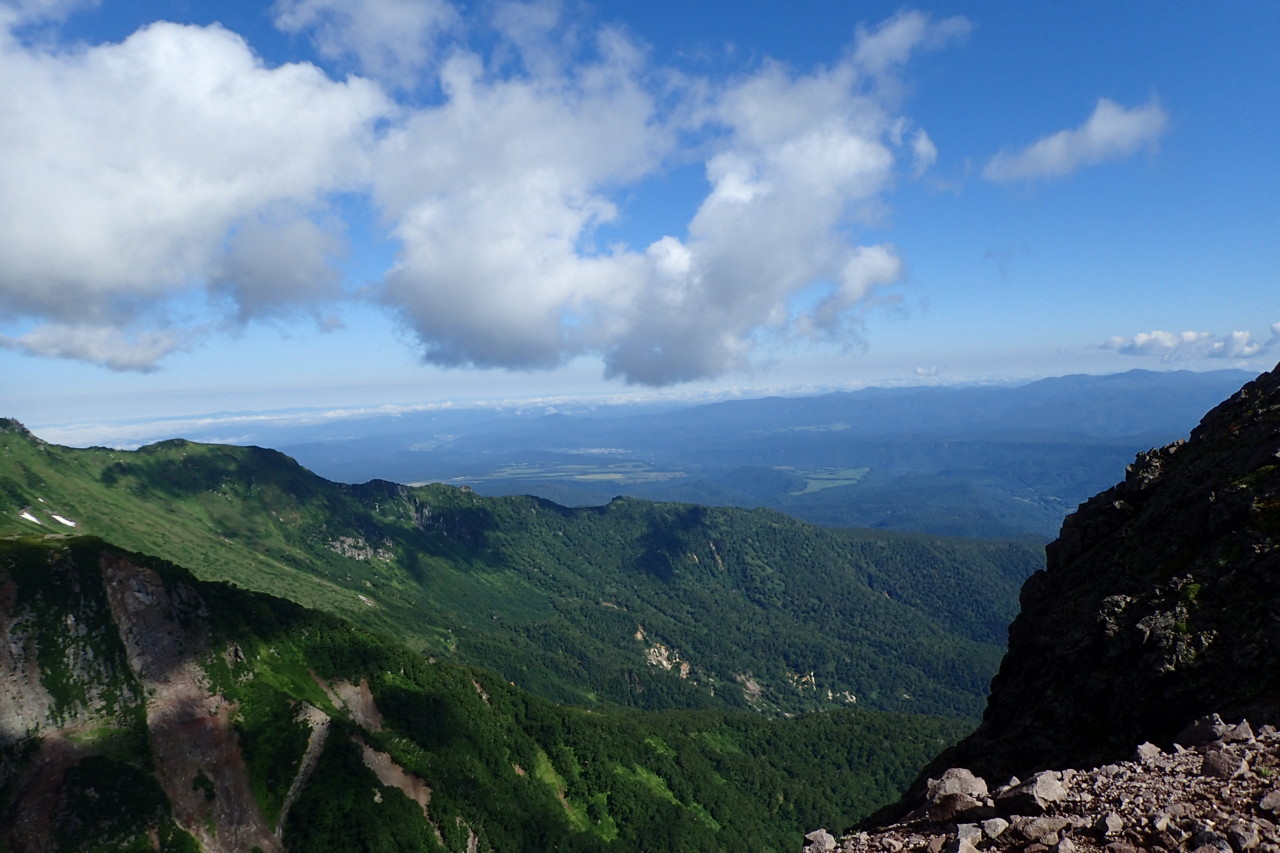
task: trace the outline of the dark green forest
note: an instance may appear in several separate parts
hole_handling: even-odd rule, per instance
[[[482,850],[789,850],[814,825],[844,827],[896,795],[918,766],[967,729],[959,720],[878,712],[836,709],[783,720],[745,712],[705,711],[640,712],[616,706],[590,710],[560,705],[512,686],[490,672],[439,662],[351,624],[279,599],[193,578],[177,566],[138,554],[123,557],[162,578],[185,630],[202,638],[191,654],[208,675],[209,692],[235,707],[233,718],[256,805],[273,822],[307,745],[308,730],[296,713],[305,702],[333,719],[326,746],[310,780],[288,814],[282,833],[290,851],[465,849],[471,832]],[[6,611],[38,648],[41,681],[55,697],[49,730],[77,722],[82,756],[62,782],[62,809],[75,818],[58,825],[59,850],[142,850],[147,833],[157,833],[165,850],[195,850],[193,839],[175,824],[154,775],[143,684],[127,663],[105,599],[101,565],[119,552],[97,539],[0,540],[0,584],[9,594]],[[38,732],[2,743],[0,815],[12,822],[24,759],[32,756]],[[430,804],[426,810],[377,778],[361,758],[364,743],[430,786]],[[321,686],[338,682],[367,683],[382,719],[377,731],[359,725]],[[190,783],[214,800],[213,769],[196,773]],[[87,625],[78,641],[61,629],[72,612]]]

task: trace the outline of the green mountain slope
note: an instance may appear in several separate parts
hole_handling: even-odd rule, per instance
[[[329,483],[275,451],[169,441],[134,451],[62,448],[40,442],[12,421],[0,428],[0,535],[55,531],[99,534],[120,545],[187,565],[204,579],[229,581],[355,620],[433,656],[486,667],[545,697],[578,704],[614,703],[643,708],[745,708],[786,713],[851,705],[976,717],[1000,655],[1004,623],[1016,610],[1016,586],[1042,562],[1038,548],[1013,544],[981,545],[898,537],[869,541],[809,526],[775,513],[618,499],[603,507],[569,509],[535,498],[488,498],[445,486],[410,488],[377,481],[356,487]]]
[[[557,705],[511,686],[490,673],[439,662],[345,622],[269,596],[197,580],[180,568],[87,538],[28,537],[0,543],[0,849],[125,850],[432,851],[794,850],[808,826],[844,826],[893,796],[917,766],[960,733],[956,723],[925,717],[847,710],[783,720],[751,713],[591,711]]]

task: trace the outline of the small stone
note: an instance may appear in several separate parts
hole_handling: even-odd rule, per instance
[[[998,817],[983,821],[980,825],[984,834],[987,838],[994,839],[1000,836],[1010,825],[1008,821]]]
[[[1049,804],[1065,799],[1067,795],[1066,789],[1051,771],[1041,771],[1013,788],[997,796],[996,803],[1002,813],[1032,815],[1043,814]]]
[[[963,768],[950,768],[944,772],[938,780],[930,779],[927,784],[927,799],[932,802],[937,802],[944,796],[950,794],[964,794],[979,800],[986,798],[989,792],[986,782],[980,777],[975,776],[971,771]]]
[[[958,793],[951,793],[943,795],[937,802],[929,804],[926,808],[925,813],[927,818],[934,821],[945,822],[968,818],[974,819],[993,816],[994,810],[987,807],[981,802],[968,794]]]
[[[1216,751],[1205,754],[1200,771],[1201,775],[1223,779],[1230,779],[1247,774],[1249,765],[1242,759],[1231,755],[1223,751]]]
[[[1123,842],[1111,842],[1103,849],[1108,853],[1138,853],[1133,846]]]
[[[1144,764],[1150,765],[1156,762],[1163,754],[1159,747],[1149,742],[1145,742],[1136,748],[1136,760]]]
[[[968,841],[975,846],[984,839],[984,833],[978,824],[974,823],[963,823],[956,826],[957,837]]]
[[[1194,850],[1205,848],[1216,851],[1224,851],[1224,853],[1231,853],[1231,845],[1225,837],[1213,828],[1211,822],[1206,821],[1191,837],[1188,845]]]
[[[943,853],[977,853],[977,848],[971,843],[964,839],[957,839],[945,847]]]
[[[946,842],[945,836],[933,836],[928,841],[925,850],[926,848],[927,853],[942,853]]]
[[[1104,835],[1116,835],[1124,829],[1125,823],[1122,817],[1114,812],[1109,812],[1097,820],[1094,826],[1094,830]],[[1163,827],[1157,827],[1157,831],[1163,829]]]
[[[824,829],[817,829],[805,835],[805,840],[809,843],[803,848],[805,853],[832,853],[836,848],[836,842],[834,837]]]
[[[1185,746],[1192,747],[1218,740],[1234,727],[1223,722],[1218,714],[1212,714],[1198,718],[1181,731],[1175,738],[1176,742]]]
[[[1076,849],[1076,845],[1072,842],[1070,838],[1061,838],[1054,848],[1055,853],[1075,853]]]
[[[1251,822],[1239,821],[1228,827],[1228,836],[1234,850],[1250,850],[1255,848],[1262,842],[1258,826]]]
[[[1029,841],[1043,844],[1047,847],[1051,847],[1059,842],[1059,832],[1069,826],[1069,820],[1065,818],[1051,817],[1015,817],[1011,825],[1013,829]]]
[[[1256,739],[1251,727],[1247,720],[1242,720],[1223,735],[1223,740],[1227,742],[1254,743]]]
[[[1280,787],[1271,791],[1262,797],[1258,804],[1260,809],[1276,814],[1280,814]]]

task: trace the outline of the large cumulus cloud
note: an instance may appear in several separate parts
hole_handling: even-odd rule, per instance
[[[429,362],[504,367],[552,367],[585,352],[602,355],[607,375],[654,385],[714,376],[745,366],[761,334],[804,334],[838,339],[849,332],[847,321],[874,290],[899,280],[903,269],[893,246],[860,247],[850,242],[846,228],[860,219],[874,219],[905,158],[914,165],[937,154],[926,137],[877,96],[877,83],[916,47],[935,44],[960,28],[912,14],[860,37],[854,50],[832,67],[802,73],[771,62],[728,84],[681,80],[656,93],[640,51],[615,31],[599,33],[591,62],[555,62],[556,49],[526,36],[518,46],[537,55],[538,75],[495,76],[478,55],[456,54],[440,72],[446,103],[418,113],[390,135],[379,151],[377,195],[405,248],[382,293],[415,333]],[[654,173],[689,134],[698,136],[705,156],[706,196],[686,226],[647,245],[588,251],[594,229],[618,215],[611,190]],[[680,99],[686,109],[664,112],[658,95]],[[790,308],[803,293],[807,310]]]
[[[356,186],[363,179],[371,122],[389,107],[379,88],[363,80],[334,82],[310,64],[265,68],[240,37],[224,29],[156,23],[117,44],[55,52],[25,47],[8,37],[0,46],[0,189],[0,316],[31,318],[41,324],[32,334],[7,342],[46,355],[52,339],[60,340],[57,353],[130,368],[148,365],[168,349],[159,343],[171,337],[120,333],[148,323],[169,328],[183,319],[172,315],[175,299],[220,287],[236,301],[235,312],[249,316],[261,306],[327,298],[331,279],[273,275],[278,265],[244,248],[256,230],[270,226],[298,236],[318,227],[327,193]],[[287,250],[296,256],[326,251],[326,240],[291,241]]]
[[[655,385],[713,376],[747,366],[761,339],[804,336],[845,344],[878,291],[902,279],[903,263],[893,245],[859,245],[858,226],[878,220],[897,181],[920,175],[938,155],[928,134],[901,113],[898,74],[913,54],[963,36],[968,24],[909,12],[857,33],[845,55],[826,67],[798,69],[767,61],[731,80],[700,79],[654,64],[641,46],[615,28],[583,26],[552,3],[495,4],[480,34],[447,2],[370,4],[353,0],[279,0],[273,9],[278,27],[311,38],[319,56],[365,74],[338,79],[311,63],[267,67],[238,35],[221,28],[155,23],[118,44],[68,48],[37,47],[0,34],[0,39],[0,316],[11,325],[0,344],[39,355],[84,359],[118,369],[149,370],[168,352],[228,326],[301,313],[332,325],[348,292],[337,269],[344,245],[341,194],[367,195],[399,252],[378,283],[360,292],[398,316],[427,363],[517,369],[553,368],[583,354],[600,357],[609,376]],[[705,197],[649,246],[598,241],[602,228],[625,214],[626,193],[691,159],[704,165]]]

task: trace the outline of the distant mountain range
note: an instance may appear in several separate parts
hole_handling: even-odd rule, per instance
[[[634,413],[621,406],[601,413],[481,416],[478,412],[434,412],[314,428],[316,440],[304,441],[306,430],[278,436],[278,447],[325,477],[349,483],[381,477],[399,482],[444,482],[469,485],[484,495],[533,494],[570,506],[601,505],[619,495],[724,506],[769,507],[823,526],[880,528],[959,536],[1052,538],[1065,514],[1121,474],[1136,453],[1186,435],[1204,411],[1254,376],[1246,371],[1227,370],[1204,373],[1133,371],[1115,375],[1058,377],[1013,387],[949,387],[877,388],[800,398],[776,397]]]

